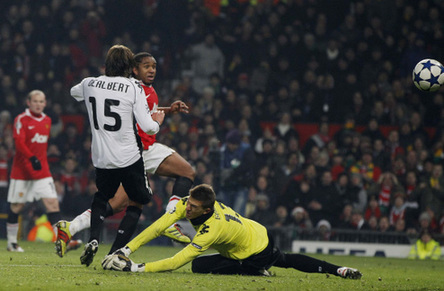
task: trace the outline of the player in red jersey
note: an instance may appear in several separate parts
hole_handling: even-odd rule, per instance
[[[177,202],[183,197],[187,195],[193,184],[195,176],[195,171],[187,161],[174,150],[162,144],[156,142],[156,136],[147,134],[141,130],[138,125],[138,132],[143,144],[143,156],[146,173],[176,178],[172,195],[166,209],[167,212],[173,210]],[[154,57],[150,53],[143,52],[135,55],[136,66],[133,70],[134,77],[141,81],[147,97],[147,102],[151,112],[155,112],[160,109],[166,113],[188,113],[188,107],[183,101],[175,101],[168,107],[159,107],[158,95],[152,85],[156,75],[157,63]],[[70,222],[66,221],[61,221],[57,224],[59,237],[56,243],[57,254],[62,258],[66,250],[66,245],[74,234],[82,230],[90,227],[90,210],[88,209]],[[109,202],[107,208],[107,217],[124,210],[128,203],[128,198],[122,186],[121,186],[114,197]],[[163,235],[182,243],[189,243],[190,239],[182,233],[180,225],[176,223],[164,231]],[[117,239],[111,249],[111,253],[123,246],[118,245]],[[137,223],[139,216],[133,217],[134,223]]]
[[[48,220],[54,225],[61,218],[60,215],[59,205],[53,179],[50,172],[47,160],[47,152],[48,140],[50,135],[51,119],[43,111],[46,105],[46,96],[41,90],[33,90],[28,94],[26,102],[28,107],[25,111],[17,116],[14,121],[14,130],[13,135],[16,151],[13,161],[7,200],[10,204],[7,221],[7,251],[24,252],[17,242],[18,226],[18,216],[22,210],[26,202],[31,202],[41,199],[47,211]]]

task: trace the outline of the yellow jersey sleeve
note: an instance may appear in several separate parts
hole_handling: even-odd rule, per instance
[[[161,235],[162,232],[174,223],[179,220],[185,218],[185,213],[187,197],[180,200],[172,211],[166,213],[148,227],[126,245],[131,249],[132,253],[137,250],[141,246],[147,243],[157,237]]]

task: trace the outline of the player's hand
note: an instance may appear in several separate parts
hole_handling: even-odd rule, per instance
[[[42,169],[42,166],[40,162],[37,158],[36,156],[33,156],[30,158],[29,159],[34,170],[38,171]]]
[[[145,268],[145,264],[139,264],[135,263],[130,259],[122,254],[110,254],[112,255],[107,255],[102,262],[102,265],[103,269],[108,270],[122,271],[131,272],[144,272]]]
[[[179,100],[174,102],[173,102],[170,107],[170,112],[172,113],[176,113],[180,112],[185,113],[189,113],[189,107],[183,102]]]
[[[163,123],[165,115],[165,112],[163,110],[159,110],[151,114],[153,120],[159,123],[160,126]]]

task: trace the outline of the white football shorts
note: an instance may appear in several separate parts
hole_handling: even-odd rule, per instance
[[[54,181],[52,177],[48,177],[43,179],[35,180],[21,180],[11,179],[10,182],[7,201],[11,203],[23,203],[37,201],[43,198],[57,198],[57,193],[54,185]]]
[[[144,150],[142,156],[143,156],[144,166],[146,171],[150,174],[154,174],[159,166],[168,156],[172,155],[175,151],[169,147],[160,143],[154,143],[147,149],[149,150]]]

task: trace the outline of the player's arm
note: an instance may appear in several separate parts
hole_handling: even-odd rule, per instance
[[[131,252],[135,252],[139,247],[147,243],[157,237],[161,235],[162,232],[174,223],[179,220],[185,218],[186,203],[177,202],[175,211],[167,212],[158,219],[143,231],[127,244],[131,251]],[[184,202],[186,198],[182,198],[182,202]]]
[[[158,261],[145,263],[145,267],[144,272],[159,272],[170,271],[175,270],[181,267],[190,262],[198,256],[202,254],[206,249],[200,249],[194,245],[196,244],[191,243],[184,248],[182,250],[172,257]]]
[[[142,130],[146,133],[150,135],[154,135],[158,132],[163,121],[165,113],[159,110],[151,115],[148,104],[144,95],[142,94],[143,90],[140,92],[138,91],[136,92],[135,105],[133,108],[133,110],[137,123]]]
[[[77,100],[79,102],[84,100],[83,91],[83,89],[82,82],[72,87],[70,91],[71,96]]]
[[[127,245],[131,250],[131,252],[135,252],[140,246],[144,245],[152,240],[157,237],[161,235],[161,233],[171,225],[177,221],[181,219],[177,215],[166,213],[158,219],[133,239]]]
[[[16,152],[17,153],[19,153],[24,156],[28,159],[34,156],[35,156],[35,154],[31,152],[27,145],[26,144],[25,140],[26,138],[25,127],[18,118],[14,124],[14,132],[13,136],[15,144]]]
[[[178,113],[180,112],[185,113],[189,113],[189,108],[183,101],[177,100],[178,101],[174,101],[170,106],[171,107],[159,107],[158,110],[161,110],[165,112],[166,113]]]

